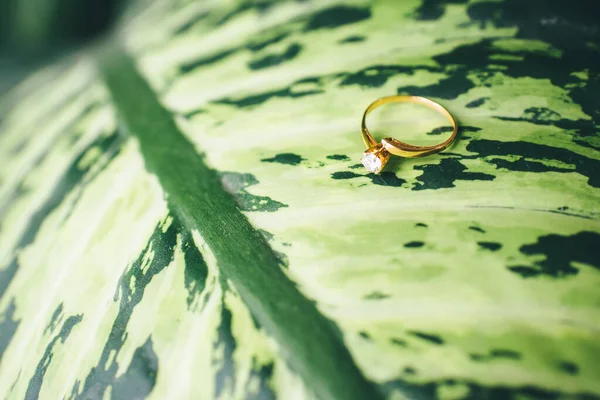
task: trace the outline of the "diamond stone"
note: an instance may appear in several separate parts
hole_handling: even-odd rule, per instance
[[[382,162],[378,156],[377,158],[377,155],[373,153],[365,152],[362,157],[361,161],[363,165],[368,172],[374,173],[378,173],[382,168]]]

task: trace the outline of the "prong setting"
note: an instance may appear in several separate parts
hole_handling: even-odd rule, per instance
[[[390,156],[389,152],[384,148],[382,144],[378,144],[370,148],[364,152],[362,157],[361,162],[367,171],[371,173],[379,174],[385,166]]]

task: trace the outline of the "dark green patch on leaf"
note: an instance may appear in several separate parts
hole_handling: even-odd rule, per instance
[[[323,90],[311,89],[299,91],[300,90],[293,90],[293,85],[286,88],[282,89],[249,96],[238,99],[223,98],[215,101],[215,103],[225,104],[235,106],[241,108],[256,106],[261,104],[273,98],[281,97],[286,98],[298,98],[323,93]],[[303,83],[299,81],[295,83]]]
[[[182,114],[186,119],[190,119],[197,115],[204,114],[206,113],[206,110],[199,108],[201,109],[196,109]]]
[[[485,362],[492,361],[499,358],[516,360],[520,360],[522,358],[522,354],[518,352],[512,350],[504,349],[493,349],[487,354],[470,354],[470,358],[474,361],[481,362]]]
[[[260,59],[251,61],[248,63],[248,67],[252,70],[257,70],[275,66],[279,65],[288,61],[292,60],[297,57],[300,53],[302,49],[301,45],[297,43],[294,43],[289,45],[287,49],[283,53],[279,54],[271,54],[267,55]]]
[[[589,231],[584,231],[573,235],[566,236],[553,234],[539,237],[536,243],[521,246],[520,251],[527,255],[545,255],[545,260],[535,262],[535,267],[517,266],[508,268],[512,271],[518,273],[524,277],[531,277],[540,275],[544,275],[559,278],[577,274],[580,270],[573,266],[571,262],[577,262],[585,264],[600,270],[600,257],[598,257],[598,250],[600,247],[600,234]]]
[[[397,338],[391,338],[390,340],[390,344],[391,343],[398,346],[403,347],[408,347],[408,343],[404,340]]]
[[[441,345],[444,344],[444,341],[440,336],[432,334],[422,332],[418,331],[408,331],[407,333],[429,342],[437,345]]]
[[[536,122],[544,121],[557,120],[561,118],[560,114],[554,111],[544,107],[531,107],[524,110],[523,118]]]
[[[272,380],[274,365],[275,364],[271,363],[263,366],[257,371],[255,365],[251,373],[251,379],[253,378],[257,379],[259,383],[257,392],[249,392],[249,388],[247,388],[247,392],[244,397],[249,400],[275,400],[276,398],[275,394],[268,383]],[[251,381],[249,378],[249,384]]]
[[[179,66],[179,71],[182,75],[190,72],[200,67],[210,65],[218,62],[236,53],[240,49],[228,49],[212,55],[206,56],[188,63],[183,64]]]
[[[125,373],[117,378],[113,383],[111,397],[114,399],[146,399],[150,394],[155,385],[158,372],[158,359],[154,350],[151,337],[148,337],[145,343],[141,346],[137,348]]]
[[[469,71],[465,67],[460,67],[447,71],[446,78],[441,79],[438,83],[425,86],[406,86],[398,88],[397,93],[401,95],[411,95],[418,94],[419,96],[430,97],[436,97],[446,99],[454,99],[471,89],[475,88],[475,84],[469,79],[467,77]]]
[[[475,172],[466,172],[467,168],[456,159],[452,158],[446,158],[440,160],[439,164],[418,165],[413,168],[424,172],[416,179],[423,183],[416,183],[412,190],[423,190],[449,188],[455,187],[455,181],[460,180],[465,180],[469,181],[482,180],[486,181],[493,180],[496,176],[483,173]]]
[[[378,291],[374,291],[364,296],[363,299],[368,300],[378,300],[385,299],[390,297],[389,295]]]
[[[523,266],[512,266],[507,269],[525,278],[535,277],[541,274],[541,273],[542,272],[537,269],[531,267]]]
[[[205,288],[208,274],[208,268],[203,258],[194,241],[192,236],[189,232],[185,232],[183,238],[182,249],[184,253],[185,265],[184,278],[185,286],[188,292],[187,301],[188,307],[192,307],[194,301],[198,298]]]
[[[335,154],[333,155],[328,155],[326,158],[328,159],[342,161],[348,161],[351,159],[346,155],[341,155]]]
[[[427,131],[427,135],[440,135],[446,133],[451,133],[453,130],[454,129],[450,126],[445,126],[441,127],[435,128],[428,132]]]
[[[282,164],[291,165],[298,165],[305,159],[300,156],[296,154],[290,153],[282,153],[274,156],[275,157],[269,158],[261,159],[262,162],[278,163]]]
[[[487,97],[482,97],[473,101],[472,101],[465,105],[466,108],[475,108],[479,107],[485,103],[485,101],[489,100],[489,98]]]
[[[412,241],[407,243],[406,244],[405,242],[404,247],[409,248],[419,248],[424,246],[425,244],[424,242],[420,241]]]
[[[370,10],[368,8],[364,8],[340,5],[341,6],[335,6],[318,12],[311,16],[305,27],[304,31],[312,31],[320,29],[330,29],[339,27],[348,24],[359,22],[370,18],[371,14]]]
[[[423,223],[419,223],[421,222],[417,223],[416,222],[415,227],[422,227],[427,228],[428,226],[427,224]]]
[[[515,171],[521,171],[538,173],[545,172],[573,172],[573,169],[549,166],[541,162],[531,161],[524,158],[520,158],[516,160],[512,161],[505,160],[501,159],[494,158],[489,160],[489,162],[495,164],[498,168]]]
[[[251,38],[249,43],[246,46],[247,49],[254,52],[257,52],[262,50],[273,44],[279,43],[287,37],[289,36],[289,33],[282,33],[272,36],[266,39],[258,40]]]
[[[45,334],[53,332],[63,311],[63,303],[61,302],[57,308],[56,308],[51,317],[51,319],[46,327],[44,331],[44,335]]]
[[[485,233],[487,232],[483,229],[477,226],[470,226],[469,229],[480,233]]]
[[[357,174],[353,172],[349,171],[339,171],[331,174],[331,178],[337,180],[342,180],[351,179],[359,177],[361,177],[364,175]]]
[[[199,14],[194,18],[186,22],[181,25],[176,29],[173,32],[174,35],[178,35],[187,32],[199,22],[206,18],[209,14],[208,12],[203,12]]]
[[[423,0],[420,5],[415,11],[415,18],[419,20],[436,20],[442,17],[448,4],[464,4],[468,2],[468,0]]]
[[[212,361],[219,366],[215,378],[215,397],[218,398],[223,395],[230,397],[232,393],[223,392],[229,383],[231,389],[235,384],[235,363],[233,355],[237,346],[235,339],[232,333],[232,314],[226,306],[223,297],[221,311],[221,321],[217,330],[217,342],[213,344],[215,349],[222,351],[217,360]]]
[[[496,251],[502,248],[502,243],[492,242],[480,241],[482,242],[477,242],[477,243],[481,248],[492,251]]]
[[[353,36],[349,36],[339,41],[340,44],[353,43],[365,41],[367,39],[363,36],[359,35],[351,35]]]
[[[6,349],[10,343],[18,327],[20,321],[15,319],[15,309],[16,311],[15,299],[11,298],[10,302],[0,315],[0,360],[2,360],[3,355]]]
[[[577,375],[579,372],[579,367],[574,363],[567,361],[561,361],[559,364],[559,368],[566,373],[570,375]]]
[[[415,67],[411,66],[381,65],[373,65],[353,73],[345,74],[344,79],[339,84],[341,87],[346,86],[357,85],[363,87],[377,88],[385,85],[390,78],[401,74],[412,75],[419,70],[431,70],[432,68],[424,66]]]
[[[260,15],[266,13],[277,3],[272,0],[255,0],[253,1],[245,1],[237,3],[233,10],[229,11],[220,18],[216,23],[217,26],[222,25],[246,12],[250,11],[254,11]]]
[[[83,316],[81,315],[77,315],[68,317],[63,324],[59,333],[55,335],[47,346],[42,357],[37,365],[35,372],[28,384],[25,398],[29,400],[38,399],[45,374],[52,360],[53,356],[52,352],[57,342],[59,341],[64,344],[75,325],[76,325],[82,320]]]

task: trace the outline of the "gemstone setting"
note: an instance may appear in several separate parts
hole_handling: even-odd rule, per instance
[[[385,166],[390,157],[390,153],[384,148],[383,144],[379,143],[370,148],[364,152],[362,157],[361,162],[365,168],[369,173],[379,174]]]
[[[378,173],[383,169],[383,164],[381,160],[376,153],[366,151],[361,158],[361,162],[367,171],[371,173]]]

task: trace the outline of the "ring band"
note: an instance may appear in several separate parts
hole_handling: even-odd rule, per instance
[[[365,151],[361,160],[367,171],[379,174],[389,159],[390,154],[408,158],[425,156],[439,152],[449,147],[456,138],[458,127],[454,117],[441,105],[429,99],[418,96],[397,95],[380,98],[376,100],[369,105],[363,114],[361,126],[361,134],[364,142],[368,150]],[[432,146],[417,146],[402,142],[393,138],[383,138],[379,144],[373,137],[366,126],[366,118],[368,114],[376,108],[383,105],[391,103],[399,103],[405,102],[421,104],[443,115],[450,123],[453,129],[451,136],[443,142]]]

